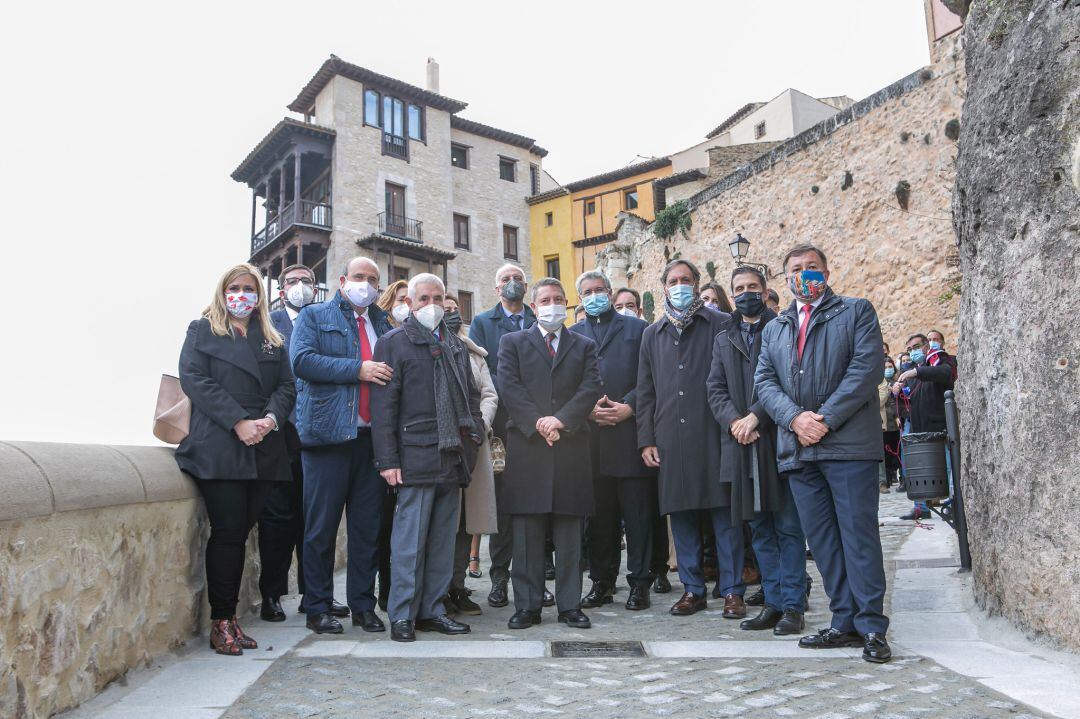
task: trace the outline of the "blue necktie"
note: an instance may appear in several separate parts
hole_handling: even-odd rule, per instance
[[[515,314],[510,317],[516,326],[518,330],[523,330],[523,315]]]

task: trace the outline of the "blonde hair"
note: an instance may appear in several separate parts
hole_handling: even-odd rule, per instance
[[[284,342],[282,335],[274,328],[269,316],[269,306],[264,285],[264,279],[257,267],[247,263],[242,263],[227,270],[220,278],[210,304],[203,312],[203,316],[209,320],[212,333],[219,336],[232,337],[234,328],[232,317],[228,312],[225,301],[225,289],[240,276],[251,275],[256,281],[258,300],[254,314],[257,318],[264,337],[275,347],[281,347]]]
[[[392,283],[385,289],[376,302],[377,306],[389,315],[395,303],[397,293],[403,288],[407,288],[409,283],[405,280],[399,280]]]

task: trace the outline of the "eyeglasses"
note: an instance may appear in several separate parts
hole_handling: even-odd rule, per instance
[[[283,283],[285,287],[290,287],[298,283],[302,283],[311,287],[314,287],[314,281],[310,278],[305,277],[303,278],[293,277],[291,278],[286,278]]]
[[[594,289],[584,290],[580,293],[580,296],[585,297],[591,296],[595,294],[606,294],[610,291],[604,287],[599,287]]]

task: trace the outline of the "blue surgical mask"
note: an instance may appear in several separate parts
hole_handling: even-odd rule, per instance
[[[931,350],[941,350],[942,346],[940,342],[934,341],[930,341],[929,346]]]
[[[606,293],[600,292],[596,292],[584,298],[582,303],[587,314],[594,317],[606,312],[611,306],[610,298]]]
[[[671,306],[680,311],[686,309],[692,302],[694,298],[694,288],[690,285],[675,285],[668,288],[668,295]]]
[[[915,364],[921,364],[926,358],[925,352],[921,348],[911,350],[910,355],[911,361]]]
[[[891,367],[884,369],[884,375],[885,379],[892,379],[895,375],[895,369]]]

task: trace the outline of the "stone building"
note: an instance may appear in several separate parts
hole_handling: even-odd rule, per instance
[[[938,37],[928,8],[928,30],[934,62],[779,144],[721,146],[710,150],[710,168],[704,174],[705,186],[686,198],[693,224],[688,233],[664,241],[655,237],[651,228],[631,220],[622,224],[620,237],[597,258],[598,265],[611,271],[618,283],[623,266],[630,285],[660,300],[659,272],[665,262],[677,254],[712,269],[716,279],[725,284],[735,264],[728,245],[738,232],[751,242],[749,261],[766,266],[771,284],[787,299],[780,259],[788,247],[800,242],[817,243],[828,254],[832,285],[840,292],[869,298],[878,310],[885,337],[895,355],[910,332],[935,328],[944,331],[949,349],[955,349],[960,285],[959,262],[949,209],[955,172],[956,140],[965,86],[963,61],[955,33]],[[678,174],[657,182],[669,203],[679,193]]]
[[[300,261],[314,268],[321,287],[333,291],[345,260],[359,252],[373,256],[382,270],[383,286],[425,270],[442,274],[450,290],[459,294],[465,321],[493,300],[493,274],[506,261],[530,267],[529,208],[524,199],[554,185],[542,169],[542,158],[548,153],[531,138],[460,117],[466,103],[438,94],[438,65],[429,59],[425,89],[330,56],[287,107],[304,119],[284,118],[245,158],[231,176],[252,188],[250,261],[273,279],[285,265]]]

